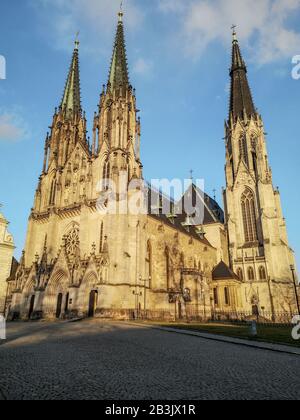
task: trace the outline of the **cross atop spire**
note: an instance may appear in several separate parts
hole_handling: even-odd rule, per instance
[[[110,71],[109,76],[109,80],[110,86],[112,90],[121,87],[127,87],[129,84],[129,79],[127,61],[126,52],[124,31],[123,18],[122,1],[121,5],[119,15],[118,13],[119,18],[113,53]]]
[[[123,12],[123,0],[122,0],[120,4],[120,10],[118,15],[119,17],[119,22],[122,22],[123,20],[124,13]]]
[[[235,25],[233,24],[231,28],[232,30],[233,42],[237,42],[237,35],[236,31],[237,25]]]
[[[245,114],[249,117],[256,114],[256,112],[251,92],[248,81],[247,74],[247,68],[242,56],[237,36],[236,29],[236,25],[233,25],[231,29],[232,29],[233,33],[232,60],[232,64],[230,72],[231,80],[230,114],[236,119],[237,117],[243,118]]]
[[[76,34],[75,43],[75,49],[79,50],[79,44],[80,46],[79,37],[80,32],[79,30]]]
[[[77,33],[75,41],[75,45],[71,64],[66,83],[63,98],[61,103],[61,107],[63,111],[65,111],[67,116],[70,117],[75,113],[81,114],[82,110],[81,105],[80,80],[79,63],[79,41],[78,37],[79,33]]]

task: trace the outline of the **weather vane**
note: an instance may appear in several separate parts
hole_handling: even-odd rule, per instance
[[[232,30],[233,39],[236,40],[236,34],[237,36],[236,31],[237,25],[233,24],[231,28]]]
[[[119,20],[122,21],[123,15],[123,0],[121,0],[120,7],[119,16]]]
[[[190,178],[192,181],[193,183],[194,176],[193,178],[194,170],[191,169],[190,172]]]

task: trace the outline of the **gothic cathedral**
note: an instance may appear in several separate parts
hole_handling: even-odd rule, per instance
[[[216,201],[192,185],[182,198],[197,198],[203,209],[203,220],[199,223],[192,223],[192,215],[176,211],[178,204],[169,199],[170,209],[167,214],[162,211],[162,202],[168,199],[159,191],[146,190],[157,195],[156,211],[147,203],[148,212],[134,214],[123,212],[99,212],[99,198],[104,197],[102,204],[106,208],[109,179],[119,186],[121,178],[127,185],[135,182],[135,187],[126,190],[126,199],[145,190],[140,152],[141,122],[138,116],[135,92],[130,83],[125,47],[123,13],[120,12],[108,81],[103,87],[98,108],[94,118],[92,143],[87,137],[87,122],[81,103],[79,60],[79,44],[77,40],[61,104],[55,111],[50,133],[46,137],[43,170],[39,180],[29,221],[25,248],[17,272],[8,280],[7,311],[8,319],[61,319],[93,316],[116,319],[131,319],[140,316],[166,318],[228,316],[242,314],[250,318],[254,316],[273,318],[283,313],[290,317],[296,310],[295,290],[290,266],[294,263],[294,255],[288,244],[285,221],[282,214],[279,191],[273,188],[271,170],[268,159],[263,122],[254,105],[247,78],[247,71],[235,33],[233,41],[230,112],[226,127],[226,188],[224,192],[225,214]],[[118,189],[116,194],[118,205],[124,200],[124,193]]]

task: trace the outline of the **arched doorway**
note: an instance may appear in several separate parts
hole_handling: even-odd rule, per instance
[[[93,290],[93,291],[90,292],[89,304],[88,317],[90,318],[94,317],[97,306],[98,298],[98,291]]]
[[[253,305],[252,308],[252,314],[253,316],[258,317],[259,315],[259,309],[257,305]]]
[[[51,278],[48,284],[46,289],[45,294],[43,301],[43,313],[46,318],[53,319],[59,319],[63,314],[65,310],[64,297],[66,297],[68,292],[69,285],[68,276],[64,271],[58,269]]]
[[[63,294],[61,293],[59,293],[57,299],[56,317],[58,320],[60,317],[62,312],[62,308]]]
[[[29,310],[28,315],[28,319],[30,320],[32,316],[34,310],[35,300],[35,295],[33,295],[32,297],[31,295]]]

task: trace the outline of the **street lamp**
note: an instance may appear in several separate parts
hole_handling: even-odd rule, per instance
[[[133,291],[133,295],[135,296],[135,302],[136,316],[137,320],[139,317],[140,308],[139,301],[139,297],[142,297],[142,292],[138,291],[138,286],[135,287],[137,288]]]
[[[296,282],[295,273],[295,269],[294,265],[292,265],[290,266],[293,278],[293,282],[295,293],[297,308],[299,316],[300,314],[300,307],[298,294]]]
[[[146,319],[147,303],[147,294],[146,296],[147,291],[147,286],[146,284],[149,280],[149,288],[148,286],[149,290],[150,288],[151,281],[152,279],[150,275],[148,278],[143,279],[141,275],[139,278],[140,282],[144,282],[144,316]]]

